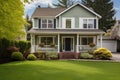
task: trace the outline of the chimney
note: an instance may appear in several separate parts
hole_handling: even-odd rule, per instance
[[[41,8],[40,4],[39,6],[38,4],[38,8]]]

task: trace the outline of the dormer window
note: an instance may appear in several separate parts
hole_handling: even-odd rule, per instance
[[[54,28],[54,20],[52,19],[42,19],[41,22],[41,28],[44,29],[50,29]]]

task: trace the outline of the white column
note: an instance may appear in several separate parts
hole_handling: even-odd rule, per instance
[[[76,50],[78,54],[79,52],[79,34],[77,34],[77,41]]]
[[[60,51],[60,34],[58,34],[58,54]]]
[[[101,46],[99,47],[102,47],[102,33],[100,36],[100,42]]]
[[[35,35],[31,35],[31,52],[35,52]]]

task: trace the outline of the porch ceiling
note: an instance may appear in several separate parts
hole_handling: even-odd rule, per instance
[[[30,29],[32,30],[28,31],[28,33],[33,34],[104,34],[105,32],[101,30],[97,29]]]

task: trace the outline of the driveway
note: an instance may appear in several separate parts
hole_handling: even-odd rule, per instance
[[[113,53],[113,55],[112,59],[116,61],[120,61],[120,53]]]

